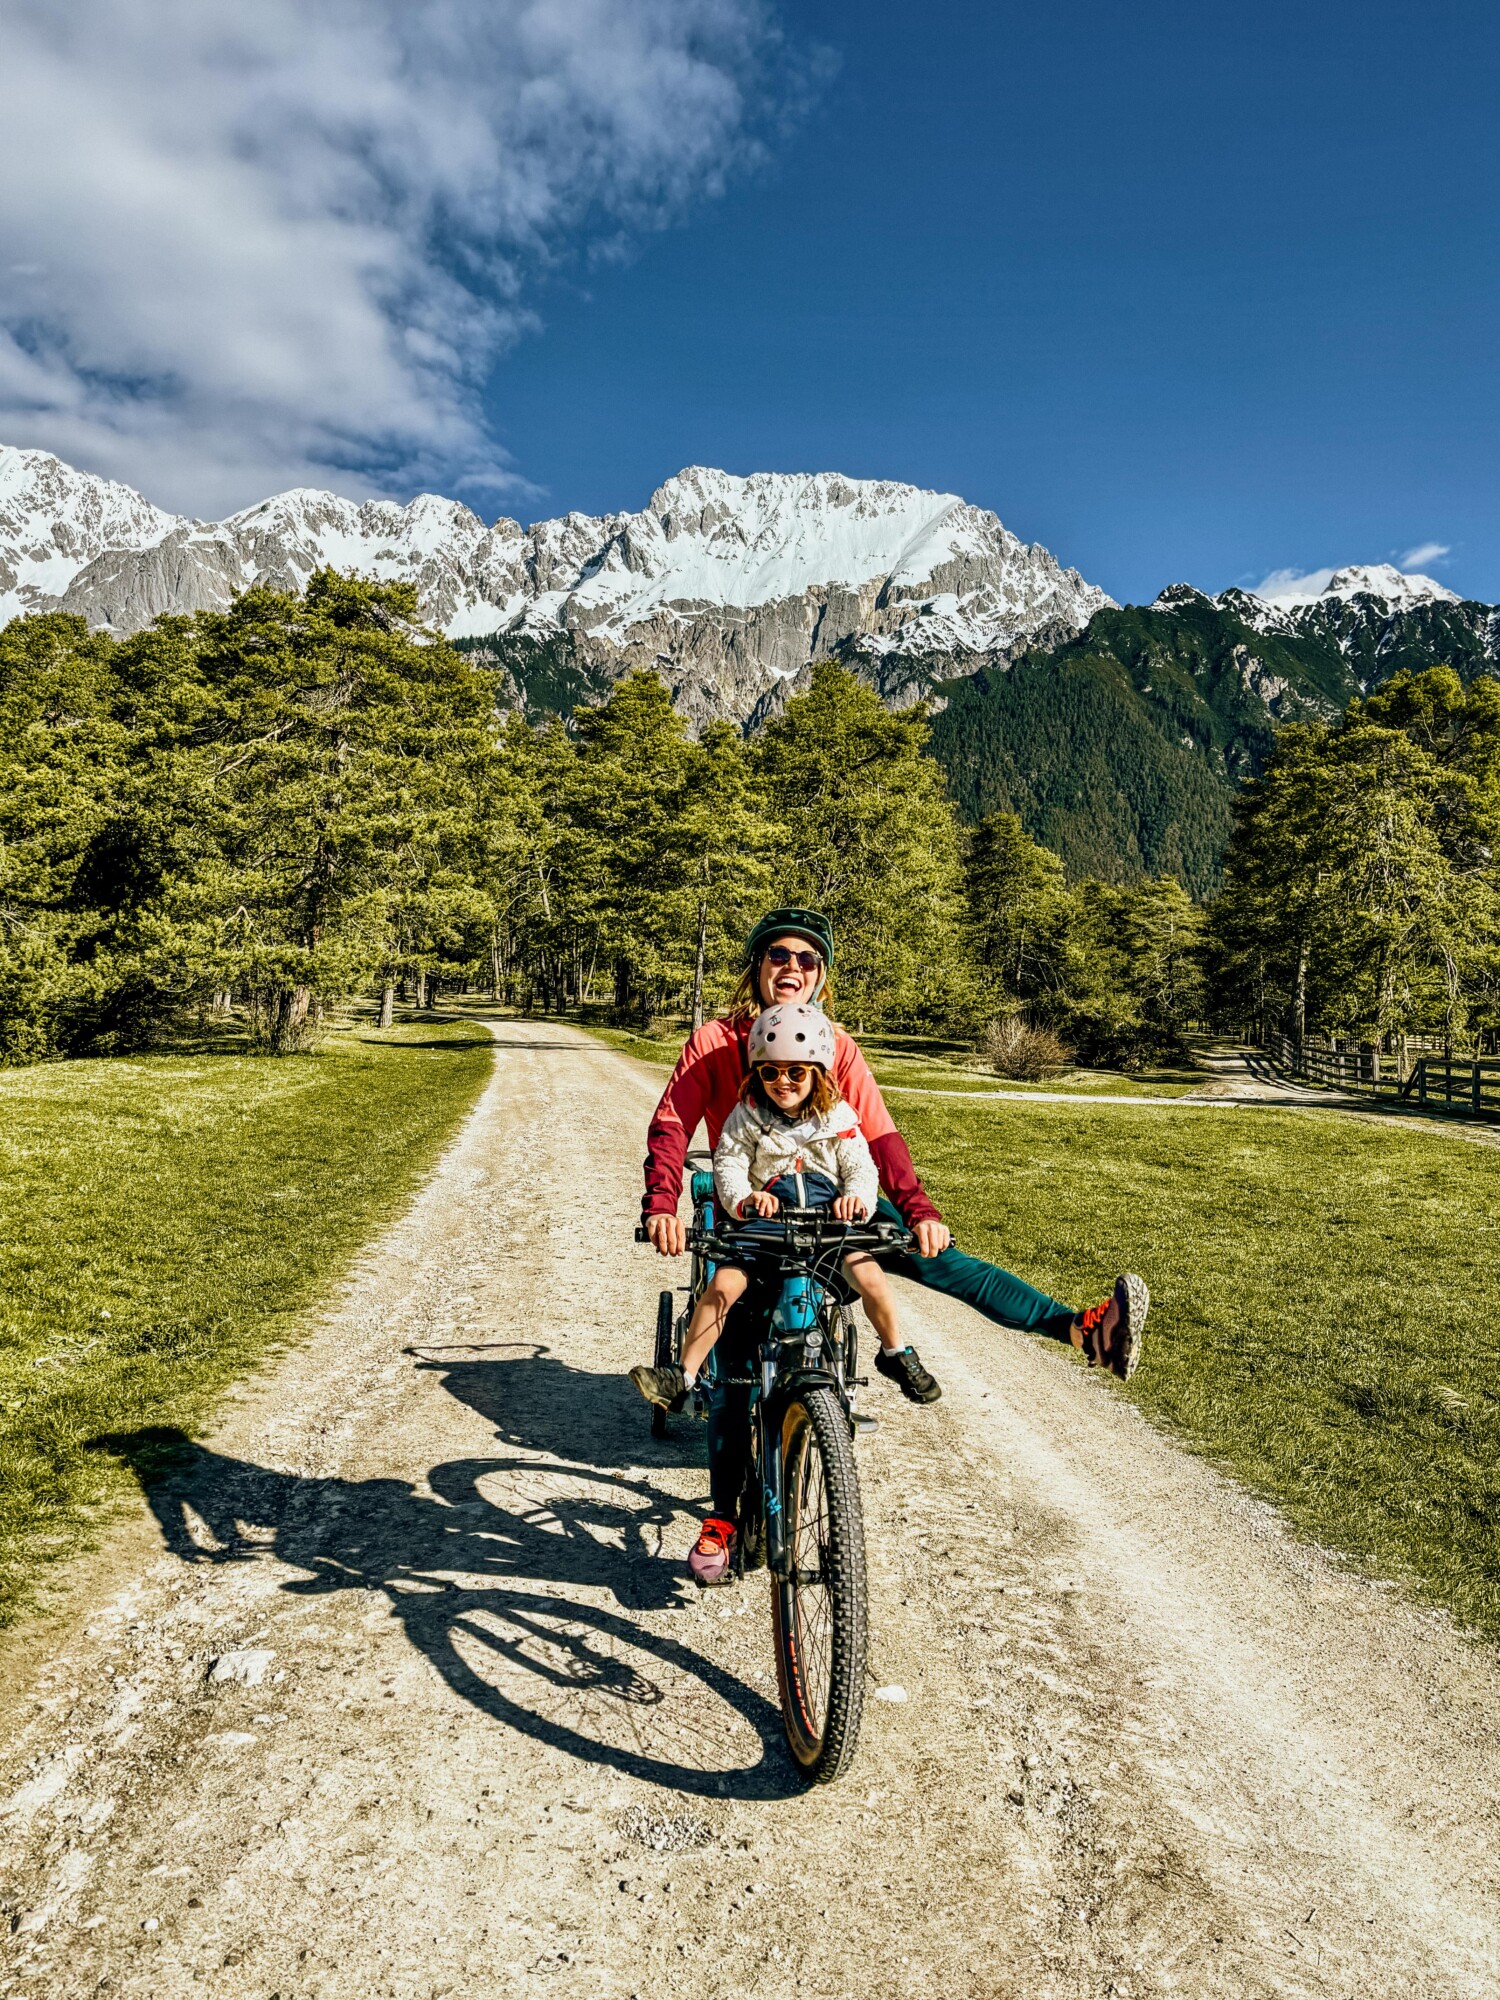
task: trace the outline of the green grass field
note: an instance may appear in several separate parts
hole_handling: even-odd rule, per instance
[[[331,1035],[316,1056],[276,1059],[210,1052],[54,1064],[0,1073],[0,1623],[13,1618],[47,1559],[70,1552],[86,1534],[90,1514],[126,1487],[100,1437],[158,1424],[201,1425],[215,1392],[297,1334],[303,1318],[382,1222],[398,1212],[482,1088],[492,1061],[488,1036],[469,1025],[416,1023],[383,1035],[356,1027]]]
[[[582,1025],[586,1031],[612,1048],[631,1057],[669,1069],[675,1064],[687,1037],[686,1031],[674,1031],[664,1036],[653,1037],[630,1030],[577,1022],[568,1017],[572,1025]]]
[[[1155,1070],[1130,1074],[1073,1068],[1037,1084],[1016,1084],[995,1076],[976,1053],[957,1043],[936,1042],[925,1038],[865,1036],[860,1043],[880,1087],[991,1093],[1043,1090],[1082,1095],[1173,1096],[1185,1095],[1203,1081],[1202,1073],[1185,1069]],[[683,1030],[652,1037],[629,1030],[583,1023],[589,1032],[621,1052],[665,1068],[674,1064],[687,1035]]]
[[[901,1118],[920,1171],[965,1245],[1076,1305],[1093,1301],[1123,1267],[1145,1275],[1155,1297],[1145,1361],[1127,1393],[1158,1423],[1277,1504],[1302,1531],[1379,1575],[1403,1579],[1491,1638],[1500,1632],[1500,1150],[1441,1133],[1380,1127],[1330,1113],[1255,1108],[1217,1112],[1099,1106],[1082,1115],[1060,1106],[902,1101]]]

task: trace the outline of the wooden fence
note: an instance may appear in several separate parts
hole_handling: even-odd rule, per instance
[[[1424,1105],[1439,1104],[1475,1117],[1500,1117],[1500,1059],[1454,1060],[1439,1056],[1424,1055],[1418,1058],[1411,1074],[1399,1086],[1400,1098]]]
[[[1424,1106],[1440,1107],[1475,1118],[1500,1117],[1500,1058],[1455,1058],[1409,1045],[1408,1066],[1403,1074],[1398,1057],[1377,1057],[1372,1045],[1339,1045],[1310,1038],[1299,1047],[1293,1038],[1273,1031],[1265,1037],[1266,1053],[1289,1075],[1322,1086],[1353,1092],[1366,1092]]]

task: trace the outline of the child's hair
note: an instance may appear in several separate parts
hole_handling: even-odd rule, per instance
[[[839,1092],[830,1074],[823,1066],[815,1064],[811,1067],[812,1087],[805,1105],[817,1116],[825,1118],[838,1102]],[[742,1083],[739,1094],[739,1101],[753,1104],[762,1109],[779,1113],[780,1109],[767,1095],[756,1069],[752,1067]]]

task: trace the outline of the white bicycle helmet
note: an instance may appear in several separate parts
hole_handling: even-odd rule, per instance
[[[771,1006],[758,1016],[751,1029],[749,1041],[749,1061],[753,1067],[762,1062],[783,1062],[804,1061],[831,1070],[834,1062],[836,1041],[833,1023],[819,1008],[803,1003]]]

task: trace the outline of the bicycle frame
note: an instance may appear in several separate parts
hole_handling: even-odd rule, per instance
[[[908,1248],[910,1234],[885,1223],[860,1225],[834,1221],[825,1211],[782,1209],[775,1220],[781,1224],[780,1245],[762,1224],[755,1238],[756,1254],[762,1260],[779,1257],[782,1268],[780,1289],[759,1345],[757,1374],[742,1378],[713,1373],[719,1386],[748,1386],[751,1391],[750,1420],[758,1441],[766,1565],[779,1581],[787,1579],[789,1560],[783,1511],[781,1425],[786,1402],[799,1390],[825,1386],[837,1395],[853,1430],[853,1401],[860,1381],[852,1377],[852,1343],[836,1339],[831,1318],[845,1307],[838,1279],[839,1265],[851,1250]],[[697,1298],[719,1260],[737,1248],[735,1227],[716,1220],[711,1174],[694,1174],[692,1188],[696,1223],[687,1236],[694,1255],[692,1297]]]

